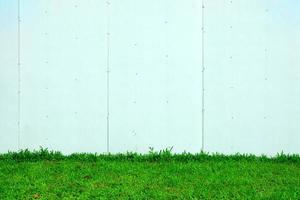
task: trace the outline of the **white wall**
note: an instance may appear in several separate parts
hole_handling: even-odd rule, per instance
[[[17,50],[17,23],[16,19],[17,15],[16,2],[4,1],[0,1],[0,11],[1,15],[0,20],[0,152],[5,152],[8,150],[17,150],[18,146],[18,129],[17,125],[18,111],[18,100],[17,95],[18,89]]]
[[[204,142],[204,150],[209,152],[271,154],[283,151],[287,153],[300,153],[300,88],[300,44],[299,40],[300,4],[291,0],[285,1],[228,1],[222,0],[204,1],[204,41],[202,45],[202,2],[198,0],[151,0],[108,0],[65,0],[21,1],[20,6],[20,81],[18,81],[18,1],[2,0],[0,6],[0,152],[27,148],[36,150],[40,146],[66,153],[77,152],[121,152],[130,151],[147,152],[150,146],[157,150],[173,147],[174,152],[199,152]],[[205,78],[205,98],[204,141],[202,139],[202,46],[204,50]],[[20,131],[18,131],[18,118],[20,118]],[[21,92],[18,96],[19,85]]]
[[[255,1],[241,0],[239,1],[206,1],[206,32],[205,36],[206,64],[206,112],[207,116],[206,125],[206,137],[205,142],[207,150],[227,153],[238,152],[244,152],[274,154],[281,151],[292,153],[300,153],[300,126],[299,122],[300,116],[300,42],[299,38],[300,32],[300,2],[292,1]]]

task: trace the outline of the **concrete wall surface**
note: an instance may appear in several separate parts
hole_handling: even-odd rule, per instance
[[[127,0],[1,0],[0,5],[0,152],[15,151],[19,149],[36,149],[42,147],[67,153],[78,152],[109,152],[113,153],[130,151],[147,152],[150,146],[157,150],[173,147],[174,152],[188,151],[193,153],[201,151],[227,153],[248,153],[273,155],[282,151],[286,153],[300,153],[300,2],[291,0],[282,1],[260,0]]]

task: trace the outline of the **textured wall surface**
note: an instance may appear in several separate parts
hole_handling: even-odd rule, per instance
[[[289,153],[300,153],[300,39],[300,4],[295,1],[247,0],[230,1],[220,0],[164,0],[107,0],[44,0],[40,1],[28,0],[2,0],[0,4],[0,152],[22,149],[37,149],[41,146],[66,153],[79,152],[124,152],[128,151],[147,152],[150,146],[157,150],[173,147],[174,152],[199,152],[203,146],[205,151],[227,153],[248,153],[272,155],[282,151]],[[203,120],[202,115],[203,107],[205,111]]]

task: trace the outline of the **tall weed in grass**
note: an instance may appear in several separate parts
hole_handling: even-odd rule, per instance
[[[46,148],[41,148],[38,150],[30,151],[27,149],[16,152],[11,152],[0,154],[0,160],[21,161],[39,161],[43,160],[54,161],[66,160],[87,161],[91,161],[93,162],[98,160],[115,161],[124,161],[145,162],[143,161],[152,162],[164,162],[168,161],[191,162],[220,161],[262,161],[283,163],[287,162],[292,163],[300,163],[300,156],[297,154],[284,154],[283,152],[279,153],[275,156],[269,157],[265,155],[257,156],[250,154],[242,154],[226,155],[218,153],[210,153],[202,152],[194,154],[185,152],[179,154],[175,153],[172,153],[172,148],[168,148],[163,150],[156,151],[151,147],[148,153],[144,154],[133,152],[110,154],[84,153],[75,153],[68,155],[64,155],[58,151],[51,151]]]

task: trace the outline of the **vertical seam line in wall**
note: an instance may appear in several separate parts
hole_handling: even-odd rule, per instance
[[[106,68],[107,76],[107,114],[107,128],[106,126],[107,132],[107,153],[111,152],[110,151],[110,113],[110,7],[110,1],[108,0],[106,1],[107,17],[107,31],[106,35],[107,49],[107,55],[106,59],[107,69]]]
[[[17,42],[18,50],[17,54],[18,76],[18,109],[17,107],[18,111],[17,110],[18,119],[17,123],[18,129],[18,139],[17,143],[18,147],[18,150],[20,150],[20,146],[21,140],[20,142],[21,134],[21,62],[20,56],[21,40],[21,30],[20,25],[21,21],[20,12],[20,0],[18,0],[17,3],[18,3],[17,7],[18,21],[18,25]]]
[[[201,150],[203,153],[204,149],[204,145],[205,127],[205,76],[204,55],[205,57],[204,50],[204,32],[205,34],[204,25],[204,0],[202,0],[202,145]]]

